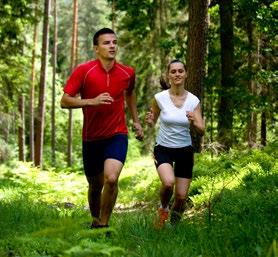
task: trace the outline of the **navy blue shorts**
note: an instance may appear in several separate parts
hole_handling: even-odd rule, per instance
[[[118,134],[110,138],[92,141],[83,141],[83,146],[82,150],[83,156],[83,162],[85,174],[88,178],[89,177],[95,176],[103,172],[104,168],[104,161],[109,158],[118,160],[124,164],[126,158],[128,145],[128,139],[126,134]]]
[[[192,177],[192,173],[194,162],[194,153],[193,148],[192,146],[188,146],[180,148],[170,148],[159,145],[154,146],[154,156],[156,168],[158,168],[161,164],[165,163],[169,163],[173,168],[174,166],[174,171],[175,177],[186,178],[191,179]]]

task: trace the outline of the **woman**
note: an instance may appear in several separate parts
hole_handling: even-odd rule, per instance
[[[192,172],[194,160],[194,155],[190,133],[190,129],[194,129],[199,135],[204,135],[204,122],[201,113],[201,108],[199,99],[191,93],[185,90],[184,83],[187,77],[187,73],[185,64],[178,60],[172,60],[168,66],[167,75],[169,82],[169,87],[163,91],[156,94],[152,103],[151,111],[147,112],[145,120],[149,126],[154,126],[160,117],[160,122],[159,131],[156,140],[156,144],[154,148],[154,159],[158,174],[161,181],[160,198],[161,204],[158,210],[159,218],[156,224],[159,227],[163,227],[169,215],[169,203],[174,192],[174,202],[171,208],[170,222],[173,224],[179,221],[185,209],[185,204],[192,178]],[[165,83],[161,83],[165,89]]]

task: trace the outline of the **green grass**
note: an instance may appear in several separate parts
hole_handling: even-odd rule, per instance
[[[158,202],[159,181],[151,157],[145,157],[129,160],[121,175],[119,185],[120,190],[117,204],[112,216],[110,229],[94,230],[88,229],[90,218],[86,196],[87,184],[82,172],[58,171],[53,170],[41,171],[31,167],[28,163],[11,162],[0,166],[0,257],[87,257],[92,256],[139,257],[190,257],[255,256],[278,257],[277,241],[278,237],[278,179],[277,146],[273,145],[262,150],[236,150],[212,158],[206,153],[197,155],[190,197],[194,207],[188,208],[181,222],[174,227],[169,225],[158,231],[152,225]],[[109,238],[105,235],[108,231],[112,234]]]

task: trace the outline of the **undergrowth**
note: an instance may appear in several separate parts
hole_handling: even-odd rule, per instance
[[[163,229],[158,231],[152,226],[159,200],[159,182],[151,157],[143,157],[129,160],[126,164],[120,178],[119,186],[120,190],[118,200],[111,219],[110,228],[95,230],[88,229],[90,218],[86,197],[87,183],[81,171],[70,172],[69,170],[59,171],[55,170],[39,171],[27,163],[11,162],[0,166],[0,257],[73,257],[106,256],[144,257],[171,256],[180,257],[205,256],[232,256],[255,256],[278,257],[277,241],[278,235],[278,179],[277,146],[273,145],[260,150],[234,150],[229,153],[212,156],[208,153],[196,154],[193,180],[189,195],[190,202],[181,222],[175,226],[168,225]]]

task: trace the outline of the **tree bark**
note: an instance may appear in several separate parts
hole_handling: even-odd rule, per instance
[[[263,70],[269,70],[268,63],[269,63],[269,59],[267,55],[267,51],[266,50],[264,50],[269,48],[267,39],[262,33],[259,37],[258,42],[258,46],[260,49],[260,56],[261,66]],[[265,107],[262,109],[261,118],[261,137],[260,139],[262,147],[267,145],[267,119],[270,109]],[[267,84],[260,84],[260,95],[262,100],[268,98],[269,94],[270,94],[269,87]]]
[[[256,96],[257,94],[257,85],[255,81],[253,79],[253,64],[255,60],[253,52],[254,50],[254,44],[253,33],[254,29],[250,18],[247,22],[247,31],[249,48],[248,55],[248,71],[250,75],[249,78],[248,85],[248,89],[250,93],[251,96]],[[248,146],[251,148],[256,146],[257,134],[257,115],[255,111],[250,110],[247,126],[247,134]],[[258,57],[259,53],[257,53]]]
[[[30,157],[30,161],[34,163],[34,128],[34,108],[35,104],[34,101],[36,73],[35,65],[36,59],[36,53],[38,34],[38,23],[36,22],[34,26],[33,35],[33,39],[32,60],[32,67],[31,78],[31,82],[29,90],[29,137]],[[37,19],[38,15],[38,1],[36,1],[35,4],[35,16]]]
[[[160,40],[164,38],[166,33],[167,17],[167,1],[163,0],[159,0],[159,4],[158,13],[157,17],[159,26],[158,25],[159,37]],[[159,49],[160,51],[160,56],[161,70],[165,69],[165,65],[167,53],[165,49],[165,48],[160,47]]]
[[[56,104],[55,106],[56,100],[56,75],[57,55],[57,47],[58,39],[57,12],[57,5],[56,0],[53,0],[53,13],[54,25],[53,23],[54,29],[53,47],[52,58],[52,66],[53,70],[52,75],[52,97],[51,118],[51,140],[52,160],[52,165],[55,165],[56,161],[56,123],[55,125],[56,120],[55,116]]]
[[[111,17],[112,15],[111,19],[112,17],[112,30],[116,29],[115,28],[116,13],[115,12],[116,0],[112,0]]]
[[[267,120],[266,116],[266,112],[264,110],[261,115],[261,144],[262,146],[266,146],[267,141],[266,136],[267,132],[266,127]]]
[[[189,17],[188,40],[188,44],[187,42],[188,49],[186,61],[187,63],[188,76],[186,85],[186,89],[194,94],[202,101],[202,91],[205,75],[205,59],[207,48],[207,39],[208,17],[208,0],[189,0]],[[201,151],[201,137],[193,131],[191,131],[192,141],[194,149],[197,153]]]
[[[234,85],[234,46],[233,37],[234,39],[233,30],[233,0],[219,0],[220,14],[220,32],[221,54],[221,83],[219,104],[218,117],[218,140],[221,145],[227,150],[232,146],[233,138],[233,98],[232,100]]]
[[[45,0],[44,5],[43,31],[42,49],[41,60],[40,83],[39,100],[38,111],[38,115],[36,118],[36,124],[35,147],[35,165],[42,168],[43,148],[44,126],[45,103],[46,77],[47,79],[47,61],[49,42],[48,43],[49,35],[49,20],[51,0]]]
[[[73,24],[72,37],[71,56],[71,71],[74,69],[77,63],[77,42],[78,22],[78,0],[74,0],[73,15]],[[72,109],[69,110],[68,127],[68,144],[67,148],[68,152],[67,159],[67,164],[69,167],[72,166],[72,146],[73,126],[73,116]]]
[[[21,161],[25,161],[25,99],[23,95],[20,95],[18,101],[19,120],[18,121],[18,141],[19,159]]]

